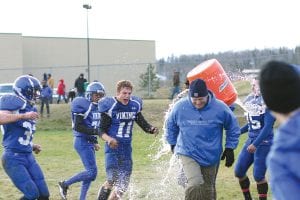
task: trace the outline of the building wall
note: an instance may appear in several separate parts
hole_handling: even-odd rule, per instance
[[[17,33],[0,33],[0,75],[1,73],[0,83],[8,82],[12,82],[18,75],[22,74],[22,61],[23,57],[22,48],[22,35]]]
[[[90,81],[97,80],[101,82],[105,85],[108,94],[114,94],[116,81],[123,79],[129,79],[136,85],[138,85],[138,78],[140,73],[146,71],[147,65],[149,63],[155,63],[155,41],[116,40],[90,39]],[[52,38],[30,37],[24,37],[23,40],[24,61],[23,59],[25,73],[31,73],[38,77],[42,77],[42,73],[51,73],[57,84],[59,79],[64,79],[68,90],[72,88],[75,80],[79,75],[80,73],[84,73],[86,78],[88,77],[87,68],[87,40],[84,38]]]
[[[134,94],[139,94],[138,81],[139,83],[139,75],[146,72],[148,64],[155,63],[155,45],[154,41],[145,41],[123,40],[92,40],[90,45],[91,49],[90,53],[91,57],[90,58],[92,67],[91,68],[91,80],[99,80],[105,85],[106,89],[109,94],[115,94],[115,86],[117,81],[126,79],[132,81],[135,87]]]
[[[46,37],[37,37],[9,34],[6,36],[0,33],[0,41],[5,40],[7,44],[16,44],[11,47],[12,51],[17,50],[19,54],[18,61],[14,61],[14,56],[4,53],[5,46],[0,43],[0,53],[7,62],[17,62],[15,65],[11,64],[8,66],[18,66],[20,70],[13,70],[12,76],[7,81],[15,79],[18,75],[31,73],[37,78],[42,79],[44,73],[51,73],[56,85],[60,79],[64,79],[68,90],[73,88],[75,79],[79,76],[80,73],[84,73],[86,78],[88,77],[87,68],[87,38],[68,38]],[[140,74],[146,71],[148,64],[154,64],[156,60],[155,55],[155,41],[145,40],[126,40],[100,39],[90,38],[90,81],[96,80],[100,81],[105,85],[108,95],[115,94],[115,85],[118,80],[124,79],[131,80],[136,87],[135,93],[139,94],[138,83]],[[5,68],[9,65],[0,63],[0,67]],[[10,71],[12,69],[4,69]]]

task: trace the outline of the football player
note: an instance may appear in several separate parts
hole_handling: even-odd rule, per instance
[[[102,99],[99,103],[99,110],[101,113],[101,118],[100,129],[102,133],[102,139],[106,141],[105,148],[105,153],[106,181],[99,190],[98,196],[98,200],[115,199],[120,199],[128,187],[132,170],[132,148],[131,144],[132,140],[132,128],[135,121],[145,132],[156,135],[158,133],[158,129],[147,122],[142,115],[142,99],[132,95],[133,87],[131,81],[123,80],[117,83],[117,93],[115,97],[109,97]]]
[[[71,108],[72,120],[72,124],[74,139],[74,147],[81,159],[84,166],[85,170],[76,174],[68,179],[64,181],[59,182],[59,186],[60,194],[63,199],[67,199],[67,193],[68,187],[74,183],[78,182],[82,182],[81,190],[80,195],[80,200],[85,200],[86,198],[87,192],[90,186],[91,182],[95,180],[97,175],[97,168],[95,154],[95,150],[98,151],[100,147],[97,141],[97,135],[101,136],[99,127],[101,114],[98,109],[98,102],[101,98],[105,96],[105,90],[103,85],[99,82],[91,82],[87,87],[85,97],[76,97],[72,102]]]
[[[13,89],[16,95],[6,95],[1,97],[0,102],[0,111],[9,115],[14,113],[23,115],[18,120],[2,125],[3,137],[3,143],[4,151],[2,157],[2,162],[3,168],[14,184],[23,194],[22,200],[29,199],[49,200],[49,192],[43,173],[32,152],[33,150],[37,155],[41,150],[41,146],[33,143],[32,139],[36,129],[37,110],[34,104],[39,92],[41,89],[40,83],[35,77],[24,75],[17,78],[13,85]]]
[[[271,114],[271,112],[267,109],[260,92],[259,86],[257,80],[253,80],[252,85],[252,93],[249,94],[244,101],[244,105],[247,110],[246,117],[247,115],[247,124],[241,128],[241,134],[248,132],[248,138],[245,143],[239,155],[238,160],[235,167],[235,176],[239,179],[239,183],[243,193],[245,200],[250,200],[252,199],[249,188],[250,184],[249,178],[246,173],[253,163],[253,175],[257,185],[257,189],[259,197],[259,200],[267,200],[268,185],[267,181],[265,177],[267,167],[266,166],[266,158],[269,152],[272,143],[273,135],[273,127],[275,119]]]

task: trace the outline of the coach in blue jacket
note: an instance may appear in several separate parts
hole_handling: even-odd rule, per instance
[[[189,95],[176,103],[167,120],[167,127],[166,138],[171,147],[172,151],[178,155],[182,163],[184,172],[187,178],[188,182],[185,192],[185,200],[193,199],[216,200],[216,193],[215,182],[221,155],[223,159],[227,158],[225,165],[228,167],[232,166],[234,159],[234,154],[233,150],[237,147],[240,131],[238,122],[230,108],[220,100],[216,99],[213,93],[207,89],[206,83],[201,79],[196,79],[191,84],[189,90]],[[225,150],[222,154],[222,148],[223,129],[226,129],[226,135]]]

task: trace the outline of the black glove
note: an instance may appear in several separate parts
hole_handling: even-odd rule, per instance
[[[231,167],[234,162],[234,153],[233,149],[229,148],[225,148],[225,149],[221,157],[221,160],[224,160],[226,158],[225,166],[227,167]]]
[[[174,151],[175,145],[170,145],[171,149],[171,152],[174,153]]]

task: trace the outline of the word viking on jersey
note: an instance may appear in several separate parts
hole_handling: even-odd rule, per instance
[[[119,119],[135,119],[135,116],[136,112],[121,112],[116,114],[118,120]]]

